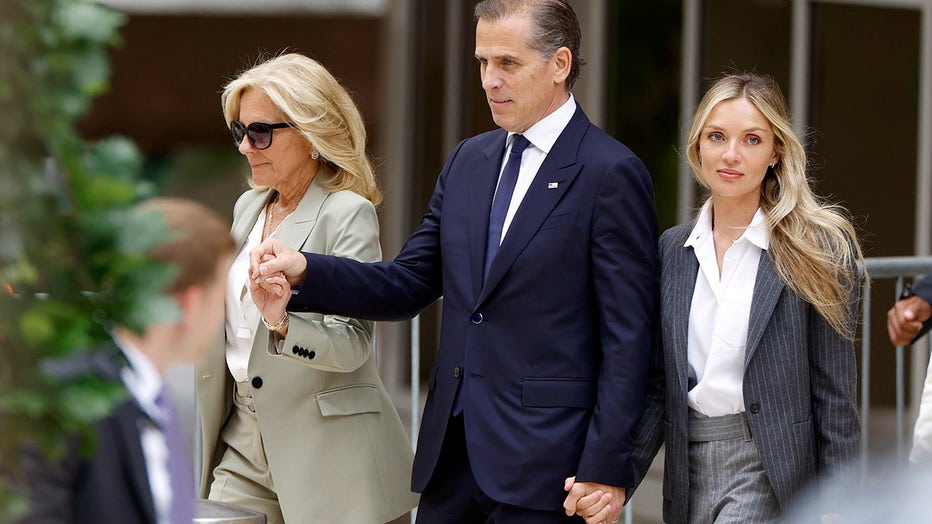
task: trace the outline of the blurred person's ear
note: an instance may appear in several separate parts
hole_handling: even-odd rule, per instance
[[[202,300],[203,290],[201,286],[197,285],[191,285],[183,289],[175,292],[173,296],[181,312],[181,322],[188,322],[192,312],[195,311],[199,301]]]
[[[177,324],[181,344],[187,346],[194,340],[200,339],[197,333],[210,328],[203,325],[204,319],[203,311],[207,307],[204,286],[194,284],[172,294],[180,313]],[[184,360],[190,352],[186,350],[176,355],[177,359]]]

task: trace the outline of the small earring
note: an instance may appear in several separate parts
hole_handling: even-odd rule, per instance
[[[769,166],[772,170],[773,169],[776,163],[777,162],[774,162],[769,165]]]
[[[319,153],[317,150],[313,150],[310,156],[313,160],[317,160],[319,157]]]

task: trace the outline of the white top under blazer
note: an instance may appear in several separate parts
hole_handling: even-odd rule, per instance
[[[758,209],[748,227],[726,252],[719,272],[712,232],[712,204],[707,202],[702,209],[694,227],[684,246],[693,248],[699,263],[699,268],[690,308],[687,345],[689,383],[694,386],[688,392],[687,401],[690,408],[709,417],[720,416],[744,412],[743,381],[751,303],[761,254],[769,246],[769,233],[763,213]]]

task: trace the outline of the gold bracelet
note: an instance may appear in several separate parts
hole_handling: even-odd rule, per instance
[[[286,327],[289,321],[289,316],[286,309],[286,311],[284,311],[281,319],[278,323],[273,325],[266,321],[266,319],[262,316],[262,321],[265,326],[269,331],[274,332],[278,332]]]

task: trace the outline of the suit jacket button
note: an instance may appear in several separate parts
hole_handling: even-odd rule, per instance
[[[456,367],[453,371],[453,376],[455,379],[459,379],[461,375],[461,369],[460,367]]]
[[[478,313],[474,313],[471,317],[471,322],[474,324],[480,324],[484,319],[484,318],[482,314],[477,312]]]
[[[293,345],[292,352],[294,354],[299,354],[299,348],[296,344],[294,347]]]
[[[260,389],[262,387],[263,383],[263,382],[262,378],[257,376],[252,379],[251,383],[252,387],[256,389]]]
[[[749,410],[750,408],[751,413],[759,413],[760,411],[760,404],[756,402],[755,402],[750,405]]]
[[[307,357],[310,359],[314,359],[316,355],[316,352],[312,350],[308,352]]]

